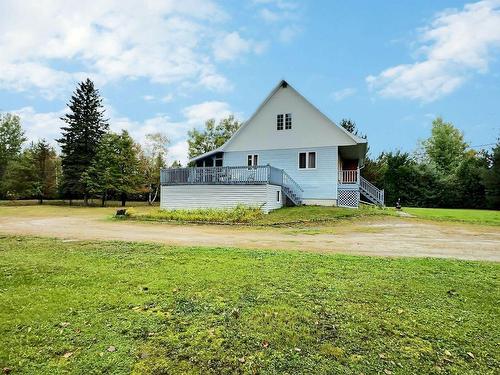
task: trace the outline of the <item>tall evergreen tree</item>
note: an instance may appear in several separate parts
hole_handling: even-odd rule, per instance
[[[79,196],[83,196],[86,205],[89,191],[84,179],[82,179],[82,175],[91,164],[103,136],[107,131],[109,127],[107,119],[104,116],[104,110],[99,92],[95,87],[93,82],[88,79],[78,84],[77,88],[73,94],[68,105],[70,112],[61,118],[67,125],[62,128],[62,137],[57,140],[61,146],[62,178],[62,190],[63,194],[71,199]]]

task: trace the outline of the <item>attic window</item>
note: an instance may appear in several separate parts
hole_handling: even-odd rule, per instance
[[[277,131],[285,129],[288,130],[292,129],[292,116],[291,112],[286,114],[277,114]]]
[[[284,122],[283,119],[284,115],[282,114],[278,114],[277,117],[277,130],[283,130],[283,126]]]
[[[292,115],[291,113],[287,113],[285,116],[285,129],[289,130],[290,129],[292,128]]]

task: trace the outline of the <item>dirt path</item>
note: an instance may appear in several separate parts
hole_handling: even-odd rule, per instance
[[[0,233],[46,236],[68,239],[145,241],[188,246],[214,246],[252,248],[287,249],[385,256],[402,256],[456,258],[460,259],[500,261],[500,232],[499,228],[470,225],[434,223],[398,218],[375,219],[324,227],[299,229],[295,228],[262,228],[202,225],[186,225],[155,223],[147,223],[107,220],[102,211],[80,214],[59,214],[56,210],[46,215],[37,215],[26,217],[18,212],[11,214],[3,212],[0,218]]]

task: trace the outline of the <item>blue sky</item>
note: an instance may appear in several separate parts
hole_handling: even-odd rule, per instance
[[[347,117],[355,120],[362,132],[367,134],[373,156],[384,150],[415,150],[418,141],[428,136],[432,119],[439,114],[460,128],[472,146],[494,143],[500,132],[500,1],[463,2],[459,1],[314,1],[280,0],[230,1],[203,0],[167,1],[121,1],[77,2],[58,0],[48,2],[4,0],[0,2],[0,111],[18,112],[31,139],[44,137],[52,141],[58,136],[65,105],[77,81],[89,76],[95,81],[104,99],[113,130],[127,129],[140,142],[147,133],[163,131],[171,138],[169,159],[186,160],[186,134],[189,129],[202,126],[207,118],[220,118],[232,113],[242,120],[249,117],[280,79],[285,79],[334,121]]]

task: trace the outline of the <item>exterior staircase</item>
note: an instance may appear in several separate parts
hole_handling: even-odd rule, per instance
[[[302,194],[303,190],[298,183],[294,180],[282,169],[282,181],[281,185],[282,189],[282,192],[294,205],[298,206],[302,204]]]
[[[383,207],[384,205],[384,190],[378,189],[377,187],[361,176],[360,177],[360,185],[359,183],[360,194],[367,198],[370,202]]]

